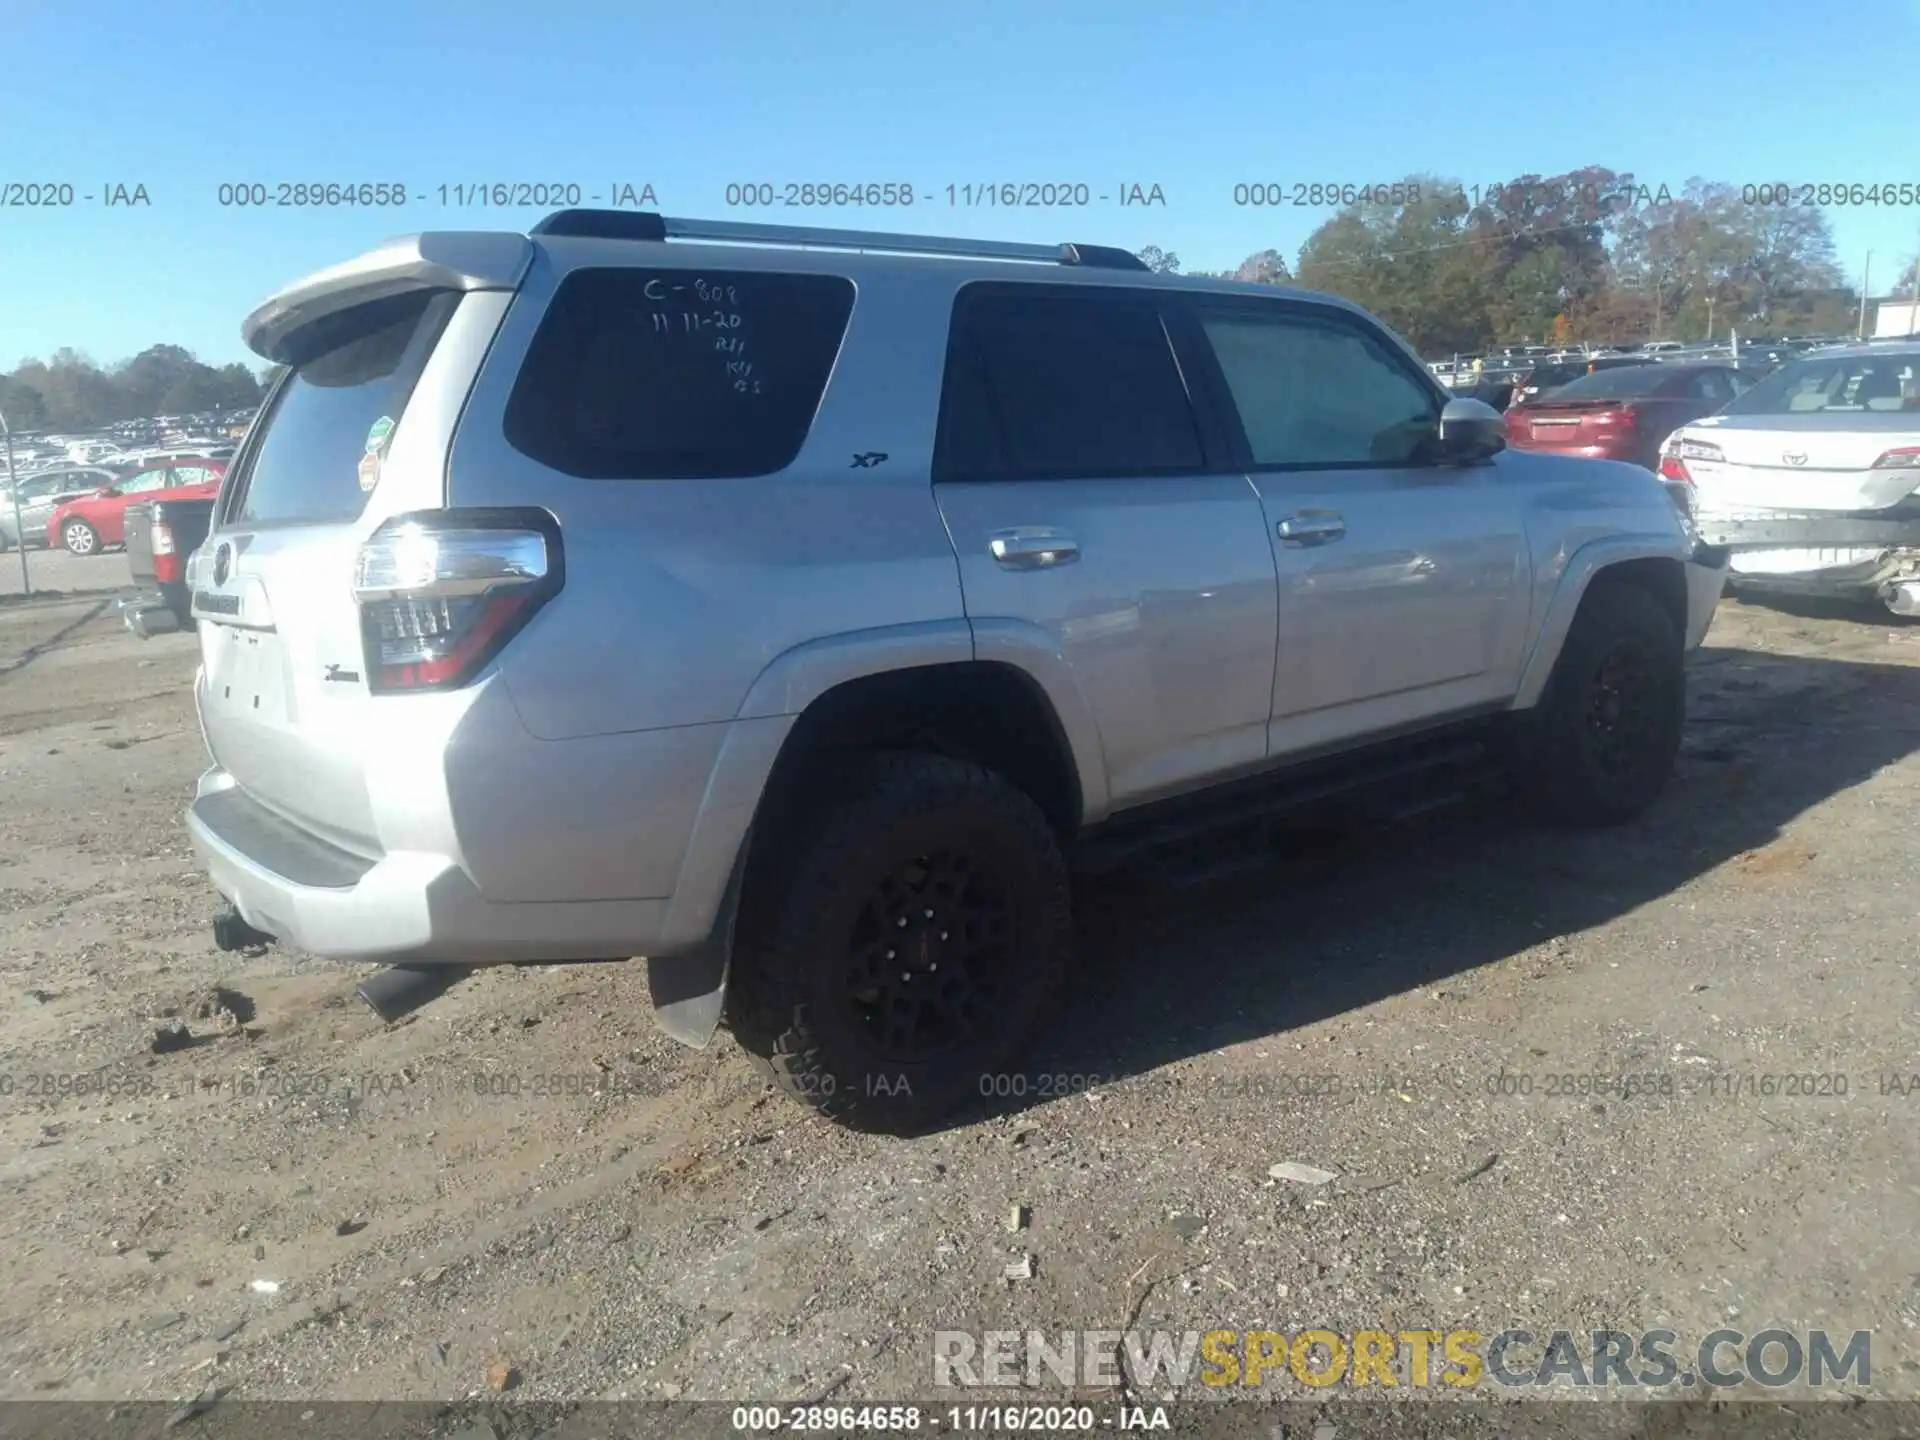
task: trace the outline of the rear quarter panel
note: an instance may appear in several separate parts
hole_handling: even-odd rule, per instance
[[[449,494],[452,505],[542,505],[561,521],[567,568],[566,587],[504,652],[499,669],[528,730],[542,739],[556,740],[732,721],[757,680],[788,651],[826,637],[907,627],[937,636],[966,631],[956,562],[930,488],[930,464],[953,280],[881,271],[858,283],[848,329],[813,428],[793,465],[771,476],[712,480],[601,480],[576,478],[548,468],[507,446],[501,420],[524,353],[555,287],[573,265],[671,266],[697,273],[749,269],[845,274],[845,256],[687,246],[632,246],[632,255],[553,241],[538,256],[476,384],[453,447]],[[855,467],[853,455],[878,451],[888,458],[877,466]]]

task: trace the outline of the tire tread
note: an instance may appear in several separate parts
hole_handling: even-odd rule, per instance
[[[771,834],[750,869],[728,997],[730,1026],[743,1048],[779,1088],[829,1118],[860,1128],[894,1131],[916,1128],[958,1105],[881,1103],[841,1082],[810,1019],[805,983],[808,957],[796,951],[805,916],[833,892],[889,819],[940,804],[972,806],[995,815],[1006,826],[1010,845],[1030,848],[1030,858],[1046,869],[1048,930],[1034,947],[1029,1021],[1004,1037],[998,1051],[1004,1058],[1021,1048],[1057,1004],[1065,986],[1072,932],[1066,868],[1055,836],[1038,805],[998,774],[978,764],[930,752],[882,751],[843,759],[815,778],[809,790],[825,802],[800,805],[794,822]]]

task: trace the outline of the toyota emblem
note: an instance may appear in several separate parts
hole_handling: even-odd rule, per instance
[[[232,560],[232,548],[230,544],[222,543],[217,548],[214,559],[213,579],[216,586],[224,585],[230,575]]]
[[[1792,466],[1803,466],[1807,461],[1807,456],[1805,452],[1790,451],[1783,453],[1782,458],[1785,463]]]

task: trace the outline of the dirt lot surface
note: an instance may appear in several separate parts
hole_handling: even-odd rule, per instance
[[[35,597],[63,596],[122,590],[131,584],[126,554],[119,550],[78,557],[65,551],[37,548],[26,551],[26,573],[23,578],[20,552],[16,550],[0,554],[0,597],[21,596],[29,589]]]
[[[1874,615],[1725,604],[1696,667],[1683,774],[1647,822],[1601,836],[1540,835],[1482,816],[1354,843],[1308,873],[1275,873],[1196,896],[1124,900],[1087,956],[1070,1015],[1015,1095],[911,1142],[844,1133],[766,1091],[730,1040],[693,1054],[654,1034],[637,966],[488,971],[392,1028],[350,994],[359,971],[286,956],[224,956],[209,943],[213,896],[195,869],[179,816],[205,758],[190,702],[193,637],[133,640],[92,602],[0,608],[0,1397],[175,1399],[218,1381],[236,1398],[454,1399],[488,1392],[490,1366],[510,1365],[515,1398],[927,1398],[936,1328],[1475,1328],[1873,1331],[1871,1395],[1920,1396],[1920,1105],[1914,899],[1920,816],[1920,632]],[[1280,1161],[1331,1171],[1324,1184],[1269,1177]],[[1636,1094],[1558,1077],[1647,1077]],[[155,1055],[156,1032],[182,1023],[187,1045]],[[1028,1253],[1032,1279],[1004,1277]]]

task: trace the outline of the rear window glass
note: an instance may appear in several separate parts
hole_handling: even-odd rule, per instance
[[[590,479],[726,478],[773,474],[793,462],[811,427],[850,317],[855,288],[844,277],[755,271],[708,271],[617,268],[576,271],[561,282],[533,339],[505,411],[505,437],[514,448],[554,470]]]
[[[1912,413],[1920,408],[1920,352],[1906,351],[1794,361],[1766,377],[1726,407],[1722,413],[1741,415],[1879,411]]]
[[[460,297],[451,291],[414,291],[326,316],[298,336],[299,351],[276,394],[257,449],[228,509],[229,518],[244,523],[345,522],[360,515],[372,486],[362,482],[378,473],[364,464],[399,420],[425,366]]]
[[[1554,399],[1620,399],[1652,396],[1676,380],[1681,373],[1671,368],[1651,363],[1644,365],[1611,368],[1584,375],[1557,388],[1554,393]]]

